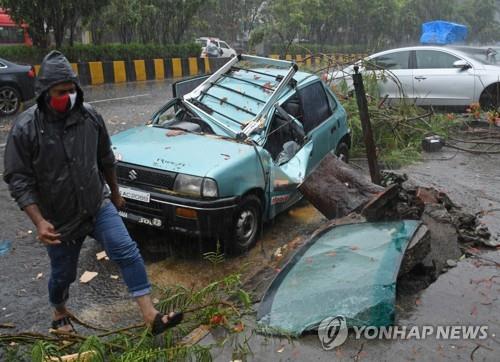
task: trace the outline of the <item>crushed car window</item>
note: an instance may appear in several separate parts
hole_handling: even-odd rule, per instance
[[[168,129],[172,129],[195,133],[205,133],[212,134],[214,133],[211,127],[199,117],[189,111],[179,103],[170,107],[169,107],[156,116],[156,121],[154,124],[155,127],[160,127]]]
[[[285,333],[297,336],[305,331],[315,329],[323,319],[340,315],[345,316],[349,326],[384,326],[394,322],[396,289],[396,281],[403,256],[410,240],[420,225],[420,221],[408,220],[404,221],[354,224],[331,227],[309,240],[292,258],[277,276],[266,292],[258,310],[258,320],[261,325],[279,333]]]

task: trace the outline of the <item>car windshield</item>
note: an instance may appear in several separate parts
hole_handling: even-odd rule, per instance
[[[198,39],[195,41],[203,47],[206,47],[207,45],[207,40],[205,39]]]
[[[205,133],[214,134],[214,132],[210,125],[204,121],[189,109],[180,101],[161,110],[154,116],[153,123],[153,127],[158,127],[186,132],[197,133]]]
[[[483,64],[492,65],[500,65],[500,47],[493,47],[489,48],[460,48],[459,50],[471,58]]]

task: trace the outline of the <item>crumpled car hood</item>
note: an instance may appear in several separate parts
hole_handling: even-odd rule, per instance
[[[329,317],[344,316],[348,326],[380,326],[389,325],[394,322],[395,308],[396,282],[401,262],[409,242],[421,223],[412,220],[391,222],[353,224],[330,227],[310,239],[291,259],[273,281],[264,296],[258,310],[257,318],[260,325],[273,333],[297,336],[308,330],[316,329],[322,320]]]
[[[128,163],[198,176],[206,176],[211,169],[218,167],[221,163],[236,162],[247,154],[254,151],[250,146],[209,135],[201,135],[156,127],[144,126],[130,129],[112,136],[113,149],[118,160]]]

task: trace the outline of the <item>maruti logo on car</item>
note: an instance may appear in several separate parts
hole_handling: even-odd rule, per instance
[[[131,181],[135,181],[138,177],[138,173],[134,170],[131,170],[128,175],[128,176]]]

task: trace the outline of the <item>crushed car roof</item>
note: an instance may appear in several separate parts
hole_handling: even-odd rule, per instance
[[[319,77],[303,72],[297,72],[297,66],[292,62],[243,55],[238,59],[230,60],[226,65],[191,92],[184,96],[184,100],[193,105],[207,114],[220,125],[229,130],[235,135],[243,132],[250,123],[255,122],[269,110],[271,105],[283,98],[294,86],[304,83],[308,79],[313,80]]]

